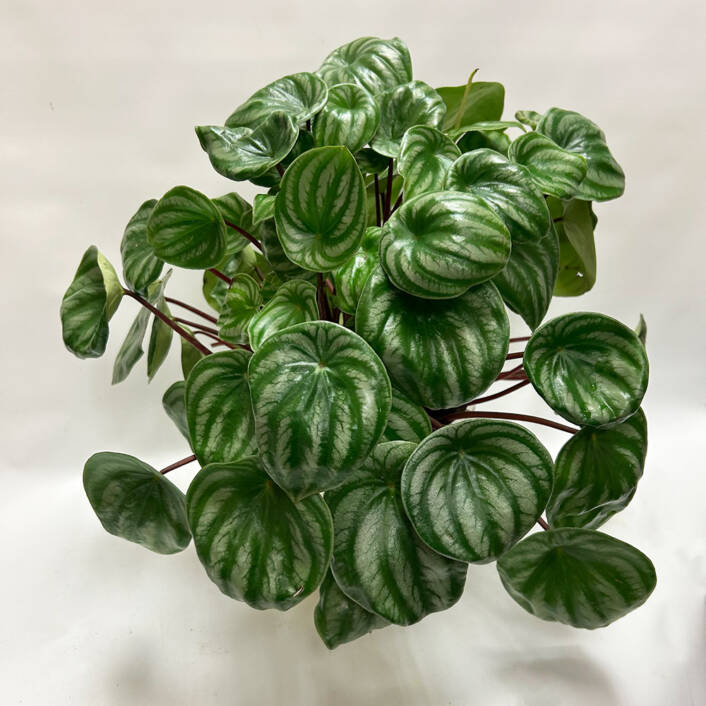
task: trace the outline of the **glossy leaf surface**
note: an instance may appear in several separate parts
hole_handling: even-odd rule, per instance
[[[250,233],[253,229],[253,208],[245,199],[235,192],[231,192],[211,200],[220,212],[226,224],[226,245],[224,258],[229,258],[245,249],[248,245],[248,240],[232,226],[236,226]]]
[[[163,267],[164,262],[154,254],[153,250],[147,239],[147,221],[157,201],[152,199],[143,203],[138,210],[131,218],[125,229],[120,248],[125,282],[127,287],[144,294],[147,290],[148,286],[158,279]]]
[[[278,237],[274,221],[275,220],[270,219],[261,222],[256,231],[256,235],[259,239],[262,245],[265,258],[278,277],[287,278],[300,278],[315,277],[311,271],[303,269],[291,261],[287,256]]]
[[[265,194],[258,194],[254,197],[252,219],[253,226],[257,226],[264,221],[274,217],[274,213],[275,195]]]
[[[143,355],[144,351],[142,347],[150,316],[150,312],[145,308],[141,307],[129,329],[127,334],[119,350],[114,363],[112,375],[112,384],[117,384],[125,380],[135,365]]]
[[[560,248],[558,277],[554,292],[558,296],[579,296],[592,288],[596,279],[596,254],[594,236],[595,219],[590,202],[574,199],[563,204],[563,211],[559,221],[555,223]]]
[[[369,276],[379,261],[379,243],[382,232],[381,228],[373,226],[366,228],[360,247],[353,256],[333,272],[334,286],[335,284],[338,305],[341,310],[350,314],[354,314],[363,288]]]
[[[173,329],[159,318],[154,315],[151,329],[147,355],[147,370],[148,380],[152,380],[159,369],[166,359],[170,348],[173,335]],[[165,288],[171,273],[171,269],[159,283],[154,285],[155,291],[151,297],[153,305],[166,316],[172,318],[165,300]]]
[[[218,319],[219,337],[232,343],[241,344],[248,343],[248,326],[252,318],[260,308],[262,299],[259,285],[253,278],[245,274],[237,274],[232,278],[232,282],[226,294],[222,312]]]
[[[493,82],[474,82],[472,73],[467,84],[453,87],[444,87],[436,89],[444,101],[447,109],[442,126],[443,131],[456,129],[484,121],[493,121],[500,120],[504,104],[505,90],[501,83]]]
[[[400,440],[404,441],[419,442],[432,432],[430,419],[423,407],[413,402],[405,395],[394,387],[392,387],[392,400],[386,428],[380,442]]]
[[[165,392],[162,398],[162,404],[166,413],[186,439],[190,441],[186,414],[185,397],[185,381],[181,380],[172,384]]]

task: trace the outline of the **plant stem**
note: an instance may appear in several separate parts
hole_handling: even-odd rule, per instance
[[[254,272],[261,282],[264,282],[265,279],[262,273],[259,268],[255,265],[253,265]]]
[[[229,227],[234,230],[240,234],[244,237],[262,252],[264,252],[262,245],[259,240],[258,240],[247,231],[243,229],[237,225],[229,221],[224,219],[224,223]]]
[[[401,191],[392,209],[391,210],[390,215],[391,215],[399,208],[402,203],[403,199],[403,194]]]
[[[554,421],[531,415],[501,412],[491,412],[466,411],[459,412],[445,418],[445,422],[468,418],[492,418],[522,421],[539,424],[553,428],[573,434],[579,431],[579,429],[554,422]]]
[[[325,321],[330,321],[331,317],[326,297],[323,274],[319,272],[317,275],[317,299],[319,318]]]
[[[232,283],[232,279],[226,275],[215,268],[208,268],[207,271],[223,281],[230,286]]]
[[[190,326],[194,328],[205,332],[209,332],[218,335],[218,330],[211,327],[206,326],[197,322],[195,322],[178,317],[174,317],[174,321]]]
[[[376,224],[379,228],[381,225],[381,217],[380,200],[379,179],[377,174],[374,175],[375,195]]]
[[[430,414],[428,412],[427,415],[429,418],[432,428],[435,430],[442,428],[445,425]]]
[[[499,380],[510,379],[521,373],[521,377],[526,377],[523,368],[523,364],[521,364],[505,372],[501,372],[495,380]]]
[[[186,331],[172,319],[151,304],[140,295],[130,290],[124,289],[124,294],[133,298],[181,336],[204,355],[208,355],[212,352],[202,344],[193,336]]]
[[[311,132],[311,119],[307,119],[309,120],[306,120],[306,130],[310,132]]]
[[[281,163],[280,163],[276,165],[276,168],[281,178],[284,174],[284,170],[285,171]]]
[[[511,353],[510,353],[506,356],[506,360],[521,359],[522,359],[524,355],[524,351],[519,352]]]
[[[543,529],[543,530],[547,531],[550,529],[548,525],[544,519],[540,516],[537,520],[537,524],[539,524]]]
[[[392,191],[393,171],[393,158],[390,158],[388,163],[387,178],[385,202],[384,215],[384,219],[385,223],[389,218],[390,214]]]
[[[204,330],[196,330],[195,335],[201,334],[215,341],[219,345],[227,347],[232,350],[239,348],[246,349],[244,350],[252,351],[251,347],[247,344],[233,344],[222,339],[216,335]]]
[[[165,301],[181,307],[195,314],[196,314],[213,323],[217,323],[217,319],[214,317],[188,304],[176,299],[169,297],[165,297]]]
[[[167,466],[158,472],[162,474],[165,474],[175,469],[188,464],[198,459],[194,454],[185,458],[175,462]]]
[[[510,338],[509,341],[510,343],[528,341],[530,338],[530,336],[521,336],[523,337],[518,337]]]
[[[331,294],[331,295],[335,295],[335,289],[333,284],[329,278],[328,277],[324,279],[324,284]]]
[[[529,384],[529,380],[522,380],[522,381],[503,390],[502,391],[472,400],[469,404],[477,404],[490,401],[502,397],[511,393]]]

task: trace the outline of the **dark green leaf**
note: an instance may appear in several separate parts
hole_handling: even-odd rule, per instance
[[[442,129],[446,131],[460,128],[464,125],[469,125],[484,121],[495,121],[500,120],[504,104],[505,90],[502,84],[494,82],[473,82],[475,71],[470,75],[467,84],[461,86],[437,88],[437,91],[444,101],[447,108],[446,114],[442,124]]]
[[[222,312],[218,319],[219,337],[227,341],[238,344],[248,343],[248,326],[252,318],[259,309],[262,301],[260,288],[255,280],[247,274],[237,274],[232,278],[232,282],[226,294]]]
[[[141,307],[127,334],[125,339],[119,350],[114,363],[112,377],[112,384],[117,384],[125,380],[135,365],[144,354],[142,346],[149,321],[150,313],[146,308]]]
[[[635,328],[636,334],[644,346],[646,346],[647,330],[647,325],[644,317],[641,313],[638,324]]]
[[[274,206],[276,197],[274,195],[266,194],[257,194],[254,199],[252,217],[252,225],[256,226],[265,221],[274,217]]]
[[[153,250],[147,240],[147,221],[157,201],[153,199],[144,202],[130,220],[125,229],[120,248],[125,282],[128,287],[143,294],[147,292],[148,286],[158,279],[163,267],[164,262],[154,254]]]
[[[180,336],[180,343],[181,347],[180,352],[180,357],[182,373],[185,380],[189,375],[195,364],[204,357],[204,354],[184,338]],[[182,324],[182,328],[189,329]],[[190,329],[189,333],[193,333]]]
[[[389,162],[389,158],[376,152],[370,148],[363,148],[354,155],[362,174],[366,175],[381,174],[387,170]]]
[[[225,222],[227,221],[231,225],[226,227],[226,251],[225,258],[229,258],[243,250],[248,244],[248,240],[232,226],[234,225],[252,234],[254,226],[253,217],[253,209],[248,202],[235,192],[232,192],[215,198],[211,201],[218,208]]]
[[[386,428],[380,441],[392,441],[401,440],[415,442],[419,442],[431,433],[431,423],[429,417],[423,407],[412,402],[409,398],[394,387],[392,387],[392,402]]]
[[[252,247],[247,247],[240,252],[222,261],[217,267],[219,271],[231,277],[239,273],[251,274],[251,276],[256,276],[254,269],[258,260],[256,253]],[[203,275],[203,284],[202,291],[205,299],[211,307],[220,313],[223,308],[225,298],[229,285],[211,272],[206,270]]]
[[[350,314],[354,314],[363,288],[370,274],[380,260],[378,254],[380,237],[382,232],[380,228],[373,226],[366,229],[361,245],[357,252],[347,261],[333,272],[334,281],[339,309]]]
[[[149,340],[147,358],[147,370],[148,380],[152,380],[158,370],[166,359],[170,348],[173,334],[173,329],[159,318],[154,315]],[[170,269],[158,285],[153,285],[155,290],[150,299],[156,308],[170,319],[171,315],[166,303],[164,293],[166,284],[171,274]]]
[[[575,199],[564,203],[562,215],[555,225],[559,240],[560,253],[558,277],[554,292],[558,296],[579,296],[592,288],[596,279],[596,255],[594,237],[595,222],[590,202]]]
[[[168,416],[174,423],[185,438],[190,441],[186,414],[185,399],[185,382],[182,380],[174,383],[165,391],[162,400],[163,407]]]
[[[290,260],[285,253],[278,236],[274,221],[269,219],[259,224],[256,234],[260,241],[263,247],[264,255],[271,267],[278,276],[282,278],[296,278],[303,279],[314,277],[311,271],[303,269]]]
[[[510,139],[505,133],[497,131],[471,131],[466,133],[457,141],[457,145],[462,153],[465,153],[480,149],[491,149],[505,156],[509,153]]]

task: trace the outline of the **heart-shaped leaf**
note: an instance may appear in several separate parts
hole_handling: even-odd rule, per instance
[[[504,586],[512,598],[526,610],[541,619],[560,622],[577,627],[592,629],[606,626],[644,603],[656,585],[655,569],[648,557],[631,545],[596,531],[566,528],[536,533],[526,538],[498,559],[497,568]]]
[[[594,236],[595,219],[590,202],[574,199],[563,204],[563,211],[555,224],[559,240],[559,265],[558,276],[554,291],[556,296],[579,296],[592,288],[596,279],[596,254]]]
[[[169,263],[189,269],[204,269],[217,265],[224,257],[226,250],[226,227],[220,212],[213,202],[200,192],[185,186],[177,186],[166,193],[154,207],[147,224],[147,238],[157,256]]]
[[[187,494],[188,517],[198,555],[209,577],[224,594],[258,609],[288,610],[314,591],[322,581],[330,563],[333,530],[330,512],[321,496],[313,496],[295,504],[273,483],[262,467],[259,458],[253,456],[229,463],[214,463],[203,468],[192,481]]]
[[[442,125],[444,131],[457,129],[464,125],[469,125],[484,121],[493,121],[500,120],[504,105],[505,90],[502,84],[495,82],[473,82],[475,71],[470,75],[467,83],[461,86],[436,88],[437,91],[444,101],[447,109]]]
[[[291,164],[284,175],[275,205],[275,221],[280,242],[288,258],[302,268],[314,271],[328,271],[344,263],[359,247],[366,225],[365,194],[363,178],[351,153],[344,147],[319,147],[304,153]]]
[[[389,624],[386,620],[377,615],[366,610],[346,596],[338,586],[330,570],[321,584],[319,591],[319,600],[314,612],[314,620],[317,631],[327,648],[332,650],[342,644],[352,641]]]
[[[258,312],[251,319],[248,330],[250,344],[253,350],[257,350],[267,338],[281,330],[296,324],[318,320],[317,292],[316,287],[312,284],[303,280],[293,279],[281,285],[270,301]]]
[[[226,232],[226,252],[224,258],[229,258],[243,250],[248,245],[248,241],[233,225],[251,234],[254,228],[253,209],[250,204],[237,193],[232,192],[211,200],[218,209],[227,225]]]
[[[616,320],[602,314],[584,312],[567,314],[551,320],[535,331],[526,347],[523,360],[525,369],[533,385],[553,410],[568,420],[583,426],[599,427],[623,421],[637,411],[647,388],[648,376],[648,362],[644,347],[633,330]]]
[[[62,300],[60,311],[63,341],[67,349],[79,358],[99,358],[105,350],[109,333],[108,322],[117,308],[123,294],[123,290],[113,267],[95,247],[91,246],[85,252],[73,279]]]
[[[467,568],[466,564],[443,557],[429,549],[418,537],[405,513],[400,495],[400,478],[403,466],[416,446],[411,442],[395,441],[378,445],[357,473],[340,487],[326,493],[325,499],[332,512],[335,530],[332,569],[336,582],[347,595],[364,608],[395,624],[411,625],[431,613],[449,608],[460,598],[464,587]]]
[[[181,380],[172,384],[165,392],[162,398],[162,404],[166,413],[186,439],[190,441],[186,414],[185,397],[185,381]]]
[[[147,240],[147,221],[157,201],[153,199],[144,202],[130,220],[125,229],[120,248],[125,282],[128,287],[143,294],[147,292],[148,286],[158,279],[163,267],[164,262],[154,254],[153,250]]]
[[[550,139],[542,134],[534,132],[523,135],[511,143],[508,156],[513,161],[524,166],[539,190],[562,199],[570,199],[578,193],[580,186],[586,175],[587,163],[582,155],[563,149]]]
[[[355,84],[339,84],[330,88],[326,105],[316,117],[313,124],[314,142],[316,146],[343,145],[352,152],[356,152],[369,142],[377,129],[380,117],[378,106],[373,98],[366,90]]]
[[[173,329],[158,317],[154,315],[151,329],[147,355],[147,373],[149,382],[153,379],[156,373],[166,359],[170,348],[173,334]],[[150,299],[156,308],[166,316],[172,318],[165,300],[165,288],[171,273],[170,269],[166,275],[158,284],[154,285],[155,290]]]
[[[396,37],[388,40],[372,37],[362,37],[337,48],[326,57],[318,72],[329,87],[344,83],[354,83],[361,86],[373,96],[397,85],[409,82],[412,78],[412,70],[409,52],[403,41]]]
[[[382,232],[381,228],[373,226],[366,228],[361,245],[357,252],[347,261],[333,272],[334,283],[336,288],[337,302],[340,309],[350,314],[354,314],[363,288],[370,274],[379,261],[379,243]]]
[[[390,383],[383,364],[364,340],[348,329],[330,322],[318,321],[296,325],[270,336],[253,355],[248,369],[259,448],[269,475],[295,500],[338,485],[365,459],[384,431],[391,402]]]
[[[379,153],[397,159],[404,134],[409,128],[420,125],[439,127],[446,112],[446,107],[443,100],[436,91],[424,82],[414,80],[387,90],[378,97],[380,108],[380,122],[376,133],[371,142],[371,147]]]
[[[247,274],[238,274],[232,278],[232,282],[226,294],[222,312],[218,319],[219,331],[219,337],[227,341],[238,344],[248,343],[248,324],[259,309],[262,301],[261,290],[257,283]]]
[[[412,402],[409,398],[394,387],[392,387],[392,401],[386,429],[380,441],[392,441],[401,440],[415,442],[419,442],[431,433],[431,423],[429,417],[423,407]]]
[[[190,439],[194,451],[202,465],[209,463],[234,461],[257,452],[254,434],[254,427],[247,376],[247,370],[250,353],[242,349],[237,349],[208,355],[194,366],[186,383],[186,408]]]
[[[434,550],[446,556],[467,562],[484,563],[494,560],[529,531],[543,511],[551,493],[553,464],[550,454],[533,434],[521,426],[510,422],[479,419],[470,419],[438,429],[418,446],[405,465],[401,483],[401,493],[406,511],[420,537]]]
[[[510,235],[502,220],[480,196],[451,191],[424,194],[404,203],[385,224],[380,244],[380,261],[393,284],[400,289],[417,297],[435,299],[457,297],[470,287],[491,278],[503,269],[510,255],[511,245]]]
[[[452,140],[434,127],[419,125],[407,130],[402,140],[400,149],[398,171],[404,178],[404,195],[408,200],[422,193],[443,190],[446,176],[451,165],[461,154],[460,150]]]
[[[608,429],[584,429],[577,433],[563,446],[556,459],[554,484],[547,511],[547,519],[552,527],[580,527],[593,530],[628,505],[634,494],[639,480],[642,476],[647,448],[647,425],[644,413],[640,410],[624,422]]]
[[[274,207],[276,196],[269,194],[257,194],[254,199],[253,203],[252,222],[253,226],[257,226],[262,222],[274,217]]]
[[[602,201],[613,199],[622,195],[625,184],[624,172],[612,155],[606,143],[603,131],[594,123],[578,113],[557,108],[551,108],[541,119],[537,125],[537,131],[545,135],[567,151],[575,153],[584,157],[587,165],[586,175],[580,185],[576,195],[579,199]]]
[[[301,72],[283,77],[269,84],[255,93],[229,116],[225,124],[228,128],[244,127],[254,129],[276,112],[284,113],[296,126],[312,118],[325,104],[327,99],[327,86],[316,74]]]
[[[122,453],[100,452],[90,457],[84,466],[83,483],[86,494],[93,509],[107,532],[141,545],[157,553],[172,554],[182,550],[190,543],[191,535],[187,521],[184,495],[174,484],[152,467],[136,458]]]
[[[475,194],[483,198],[495,208],[503,219],[514,242],[540,240],[548,234],[551,221],[548,209],[541,193],[535,188],[523,167],[513,163],[496,151],[489,149],[478,149],[462,155],[451,167],[447,177],[446,188]]]
[[[395,385],[415,402],[432,409],[450,408],[469,402],[489,386],[502,369],[509,344],[509,325],[504,305],[495,285],[487,283],[474,287],[459,297],[447,300],[424,300],[403,293],[391,284],[381,269],[377,269],[370,277],[362,293],[356,313],[356,330],[382,358]]]
[[[253,129],[246,127],[200,126],[195,129],[202,148],[207,153],[212,165],[218,173],[230,179],[241,181],[255,178],[263,174],[280,163],[293,147],[297,139],[298,130],[291,117],[282,112],[274,112],[269,115]]]

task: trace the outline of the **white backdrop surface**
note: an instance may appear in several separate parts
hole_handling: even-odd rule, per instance
[[[190,2],[2,0],[0,7],[0,62],[3,89],[0,104],[0,208],[2,227],[2,449],[0,499],[1,562],[0,699],[1,704],[84,705],[336,704],[538,706],[705,704],[706,476],[704,237],[705,4],[692,0],[669,2],[420,2],[233,1]],[[116,263],[123,225],[141,202],[183,182],[214,196],[235,188],[250,198],[254,193],[214,174],[193,133],[193,125],[218,122],[255,89],[288,72],[315,69],[331,48],[364,34],[404,37],[411,49],[416,77],[435,85],[462,84],[472,68],[480,67],[479,79],[502,81],[507,88],[506,113],[555,105],[582,111],[601,125],[628,177],[625,197],[597,207],[599,276],[594,290],[578,300],[554,300],[549,316],[573,309],[602,311],[631,324],[646,315],[652,374],[645,406],[651,431],[646,472],[632,506],[605,525],[605,531],[636,545],[654,559],[659,586],[645,606],[607,629],[590,632],[536,620],[519,608],[501,588],[494,566],[471,567],[464,596],[455,607],[407,629],[387,628],[330,654],[317,639],[311,619],[315,596],[288,613],[256,612],[221,595],[205,576],[192,548],[177,556],[161,557],[103,533],[83,494],[80,474],[85,457],[100,449],[130,452],[159,467],[189,452],[160,407],[161,393],[179,375],[176,353],[148,387],[141,367],[125,384],[110,388],[111,361],[133,316],[128,300],[114,319],[107,356],[97,361],[81,362],[63,350],[58,319],[59,301],[87,244],[94,243]],[[514,400],[488,408],[549,412],[534,394],[524,389]],[[177,273],[171,290],[191,300],[199,298],[198,274]],[[563,441],[561,433],[537,430],[554,453]],[[185,488],[195,469],[186,466],[169,476]]]

